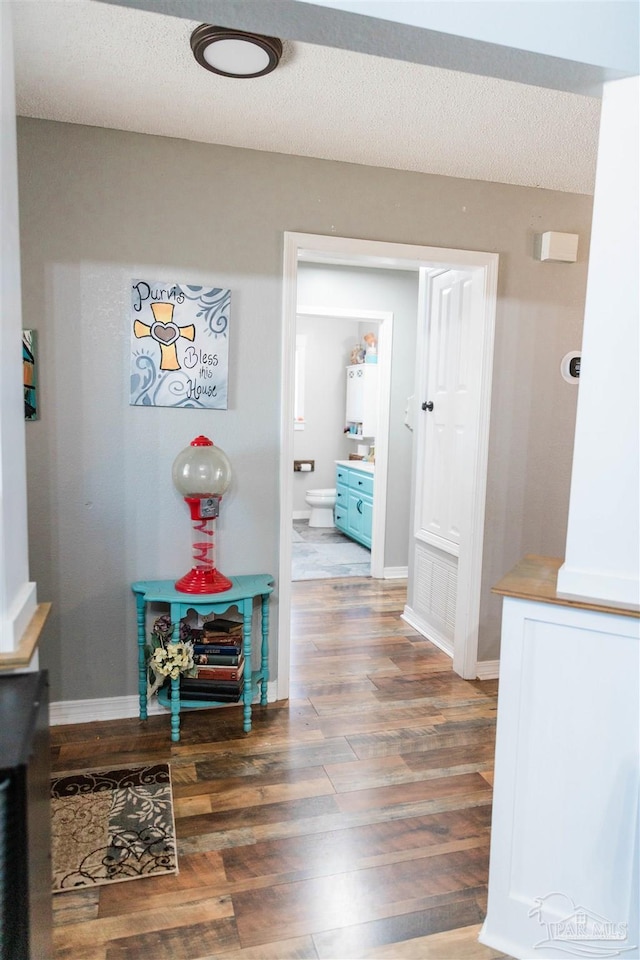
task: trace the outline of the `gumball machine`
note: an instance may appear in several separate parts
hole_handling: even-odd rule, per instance
[[[231,464],[224,451],[205,436],[199,436],[175,458],[172,469],[173,482],[189,507],[192,523],[192,550],[193,568],[174,584],[177,591],[193,594],[208,594],[224,592],[232,587],[232,582],[216,569],[216,520],[219,514],[220,501],[230,484],[232,476]]]

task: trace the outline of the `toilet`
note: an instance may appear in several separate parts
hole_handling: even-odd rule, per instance
[[[310,527],[334,527],[334,508],[336,500],[336,488],[319,488],[306,490],[305,499],[306,503],[311,507],[311,511],[308,523]]]

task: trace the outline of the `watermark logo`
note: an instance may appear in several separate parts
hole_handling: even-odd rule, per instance
[[[612,921],[576,904],[569,896],[559,893],[551,893],[535,900],[535,905],[529,912],[529,917],[536,919],[545,930],[546,936],[534,945],[534,949],[545,949],[550,947],[574,956],[596,958],[615,957],[635,948],[628,941],[627,922]]]

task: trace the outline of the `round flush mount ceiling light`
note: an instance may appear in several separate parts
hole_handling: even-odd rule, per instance
[[[265,75],[276,69],[282,54],[282,42],[276,38],[202,23],[191,34],[191,47],[196,61],[205,69],[226,77],[251,78]]]

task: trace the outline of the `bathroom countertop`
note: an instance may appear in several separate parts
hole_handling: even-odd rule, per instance
[[[375,464],[367,461],[351,460],[339,460],[335,461],[336,465],[343,466],[364,471],[365,472],[373,474],[375,469]]]

